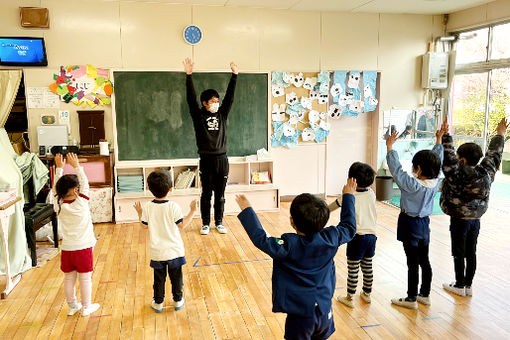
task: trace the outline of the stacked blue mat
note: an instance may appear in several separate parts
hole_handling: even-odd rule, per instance
[[[117,177],[118,181],[118,191],[121,192],[142,192],[144,191],[144,187],[143,176],[141,175],[120,175]]]

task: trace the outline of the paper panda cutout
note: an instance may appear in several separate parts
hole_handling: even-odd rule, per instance
[[[304,82],[302,87],[308,90],[313,90],[314,87],[317,82],[317,77],[307,77]]]
[[[353,100],[349,106],[349,110],[356,113],[360,113],[363,111],[364,103],[363,101]]]
[[[284,124],[283,127],[283,134],[287,137],[291,137],[295,135],[296,131],[294,128],[287,124]]]
[[[310,90],[309,98],[313,101],[313,100],[317,100],[319,96],[319,89],[317,88],[315,88]]]
[[[293,104],[297,103],[298,99],[295,93],[294,92],[290,92],[292,93],[286,94],[286,103],[289,105],[293,105]]]
[[[319,121],[320,117],[320,115],[318,111],[314,110],[310,110],[308,114],[308,121],[312,123]]]
[[[312,100],[309,98],[305,97],[301,97],[301,105],[305,108],[310,110],[311,108],[312,110]]]
[[[369,85],[367,84],[364,88],[364,98],[368,98],[373,97],[373,94],[371,89]]]
[[[350,73],[349,76],[348,80],[348,84],[347,84],[349,88],[358,88],[359,86],[360,77],[360,73]]]
[[[285,119],[285,104],[283,104],[279,105],[275,103],[273,106],[272,115],[272,121],[284,121]]]
[[[343,111],[343,109],[339,106],[335,104],[334,104],[330,106],[328,110],[328,116],[334,119],[338,119],[341,115]]]
[[[284,87],[280,84],[273,84],[271,87],[273,97],[279,97],[284,95],[285,94],[284,89]]]
[[[344,94],[341,94],[339,97],[338,104],[339,106],[346,107],[351,102],[350,98],[346,97],[348,96]]]
[[[328,94],[326,93],[324,94],[319,94],[318,100],[318,104],[326,104],[328,101]]]
[[[291,75],[291,83],[296,87],[301,87],[303,84],[304,80],[302,72],[296,75],[292,74]]]
[[[342,93],[343,93],[343,89],[341,85],[337,83],[330,88],[330,93],[334,98]]]

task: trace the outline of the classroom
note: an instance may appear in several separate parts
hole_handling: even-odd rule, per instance
[[[510,66],[510,0],[501,0],[0,0],[0,339],[510,339],[510,273],[505,270],[510,264]]]

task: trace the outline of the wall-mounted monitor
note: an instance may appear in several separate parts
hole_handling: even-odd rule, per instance
[[[26,37],[0,37],[0,65],[11,66],[46,66],[48,65],[45,47],[44,38]]]

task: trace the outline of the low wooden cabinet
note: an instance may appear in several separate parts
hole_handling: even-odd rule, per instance
[[[153,161],[141,162],[118,162],[114,169],[115,194],[114,199],[115,223],[132,223],[138,221],[138,216],[133,206],[136,201],[146,203],[154,198],[147,185],[147,178],[152,171],[159,169],[165,169],[170,172],[173,189],[168,195],[169,199],[179,204],[185,215],[189,210],[189,204],[196,199],[200,199],[201,189],[199,174],[199,164],[198,159],[186,160]],[[278,188],[272,183],[258,184],[251,184],[251,175],[253,171],[268,171],[272,177],[273,171],[273,160],[255,161],[247,161],[242,158],[229,158],[230,170],[225,195],[226,202],[224,211],[225,215],[238,214],[240,210],[235,201],[236,194],[243,194],[247,196],[256,211],[266,212],[271,211],[279,211],[280,204]],[[195,175],[189,188],[180,189],[174,187],[180,174],[189,170]],[[128,185],[119,185],[119,178],[124,176]],[[211,204],[211,214],[213,217],[213,204]],[[198,209],[196,217],[201,216]]]

